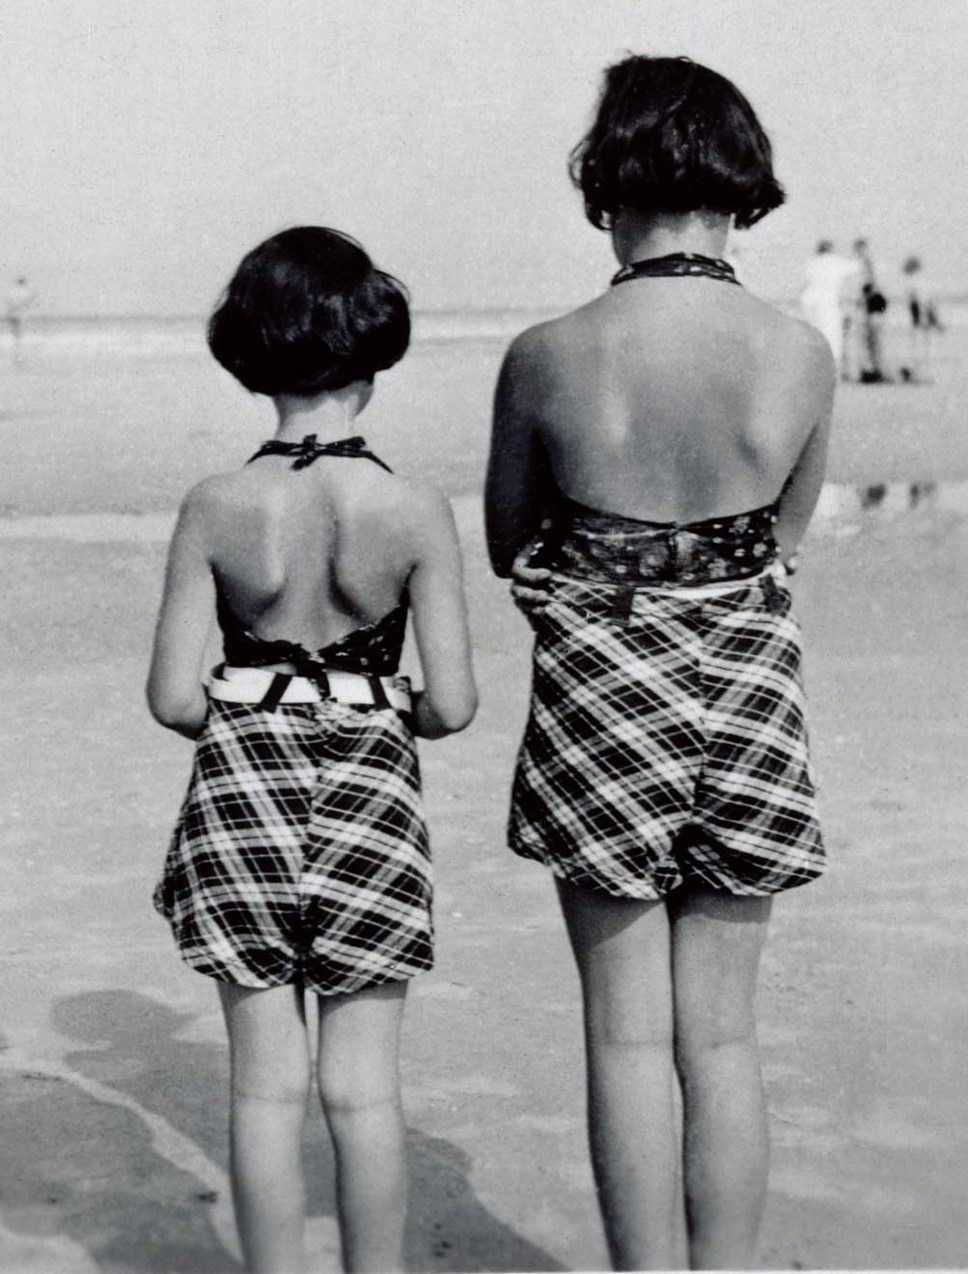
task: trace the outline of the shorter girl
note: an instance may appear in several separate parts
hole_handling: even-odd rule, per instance
[[[339,1222],[346,1271],[400,1269],[405,1203],[404,1133],[399,1092],[398,1043],[407,979],[432,965],[431,881],[414,735],[434,739],[466,727],[476,708],[456,529],[447,501],[437,490],[395,476],[350,429],[371,396],[375,374],[400,360],[410,339],[406,294],[352,239],[333,230],[304,226],[274,236],[245,256],[209,325],[209,345],[216,359],[249,390],[273,398],[279,427],[244,469],[204,479],[184,499],[172,541],[147,690],[150,709],[160,723],[197,741],[193,773],[154,901],[169,921],[184,961],[218,981],[231,1052],[231,1177],[243,1253],[249,1271],[295,1271],[303,1268],[304,1198],[300,1146],[311,1070],[303,992],[315,992],[319,1004],[318,1089],[335,1149]],[[426,688],[414,694],[397,673],[409,610]],[[225,661],[205,685],[203,667],[208,636],[215,618],[223,631]]]

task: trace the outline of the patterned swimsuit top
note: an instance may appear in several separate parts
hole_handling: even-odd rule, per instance
[[[741,513],[685,523],[646,521],[587,507],[561,494],[540,558],[541,563],[572,577],[630,586],[693,586],[759,575],[776,557],[778,550],[773,534],[779,501]],[[696,254],[679,252],[626,264],[612,277],[613,287],[641,278],[704,277],[740,286],[729,262]]]
[[[569,576],[606,583],[648,586],[693,586],[750,577],[762,572],[777,556],[778,549],[773,534],[778,502],[745,512],[686,523],[645,521],[590,508],[562,495],[557,515],[547,536],[541,563]]]
[[[234,667],[263,667],[280,663],[292,664],[298,675],[312,678],[326,671],[337,670],[378,677],[393,675],[398,669],[405,636],[409,604],[408,594],[404,592],[398,605],[380,619],[363,625],[324,647],[311,651],[300,644],[282,639],[265,639],[254,634],[235,616],[221,590],[217,589],[217,618],[223,634],[225,663]],[[248,463],[267,455],[284,455],[293,457],[292,469],[306,468],[321,457],[334,456],[368,459],[391,473],[387,465],[367,449],[361,436],[324,444],[318,443],[315,435],[308,435],[299,443],[288,443],[272,440],[262,445]]]

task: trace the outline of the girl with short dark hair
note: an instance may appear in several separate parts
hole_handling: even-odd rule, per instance
[[[188,965],[218,981],[231,1053],[231,1174],[246,1269],[289,1272],[303,1268],[304,1193],[299,1148],[311,1071],[304,996],[316,995],[319,1019],[317,1084],[336,1153],[338,1209],[344,1268],[352,1271],[401,1269],[405,1201],[404,1136],[397,1049],[407,980],[433,964],[430,863],[414,737],[438,738],[467,726],[476,707],[456,532],[448,502],[437,490],[393,474],[351,430],[373,391],[374,376],[404,355],[411,331],[406,293],[351,238],[330,229],[302,226],[274,236],[245,256],[209,325],[213,355],[248,389],[273,399],[278,428],[243,469],[208,477],[187,493],[172,538],[148,684],[149,706],[160,723],[196,740],[195,765],[155,898]],[[415,693],[397,672],[410,614],[425,686]],[[219,623],[226,661],[207,679],[203,665],[209,631]]]
[[[773,894],[816,878],[825,866],[804,723],[799,636],[785,579],[817,500],[824,472],[834,381],[831,351],[819,332],[747,293],[724,257],[729,226],[749,226],[782,202],[767,137],[745,97],[722,76],[682,58],[630,57],[607,71],[595,122],[573,154],[572,171],[593,224],[609,231],[619,266],[609,289],[576,311],[522,333],[507,352],[497,390],[486,498],[488,544],[496,573],[509,576],[535,631],[531,709],[514,779],[509,834],[511,849],[552,869],[579,972],[584,1002],[590,1145],[607,1238],[615,1269],[671,1268],[679,1263],[677,1159],[682,1154],[688,1257],[693,1268],[736,1268],[751,1262],[766,1185],[767,1131],[753,1012],[757,971]],[[675,1081],[681,1090],[684,1127],[675,1125]]]

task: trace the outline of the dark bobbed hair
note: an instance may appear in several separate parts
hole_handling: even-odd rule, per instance
[[[216,360],[253,394],[308,396],[341,388],[360,380],[372,381],[376,373],[395,364],[404,355],[410,340],[410,316],[406,290],[395,278],[376,268],[362,247],[348,235],[324,227],[307,226],[288,229],[264,241],[243,258],[208,324],[208,345]]]
[[[745,96],[725,77],[684,57],[653,57],[633,55],[607,69],[594,124],[570,155],[570,175],[583,194],[587,219],[599,229],[610,229],[616,214],[623,208],[646,214],[681,213],[703,210],[732,215],[738,228],[748,228],[785,200],[785,193],[773,174],[771,144]]]

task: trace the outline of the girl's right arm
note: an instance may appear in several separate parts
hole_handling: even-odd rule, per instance
[[[542,520],[554,502],[555,490],[546,452],[536,427],[541,397],[541,360],[537,351],[541,338],[536,329],[529,329],[513,342],[503,362],[495,395],[491,438],[485,489],[485,520],[487,541],[492,566],[497,576],[506,577],[515,571],[516,560],[540,529]]]
[[[477,709],[477,693],[473,673],[459,541],[450,505],[442,494],[428,488],[416,538],[416,559],[409,581],[414,630],[425,686],[413,696],[414,734],[433,740],[466,728]]]
[[[208,701],[203,682],[204,660],[215,615],[215,593],[213,576],[208,553],[205,515],[206,487],[193,488],[183,502],[169,548],[163,596],[156,625],[152,657],[146,690],[149,709],[159,723],[191,739],[200,733],[208,712]]]

